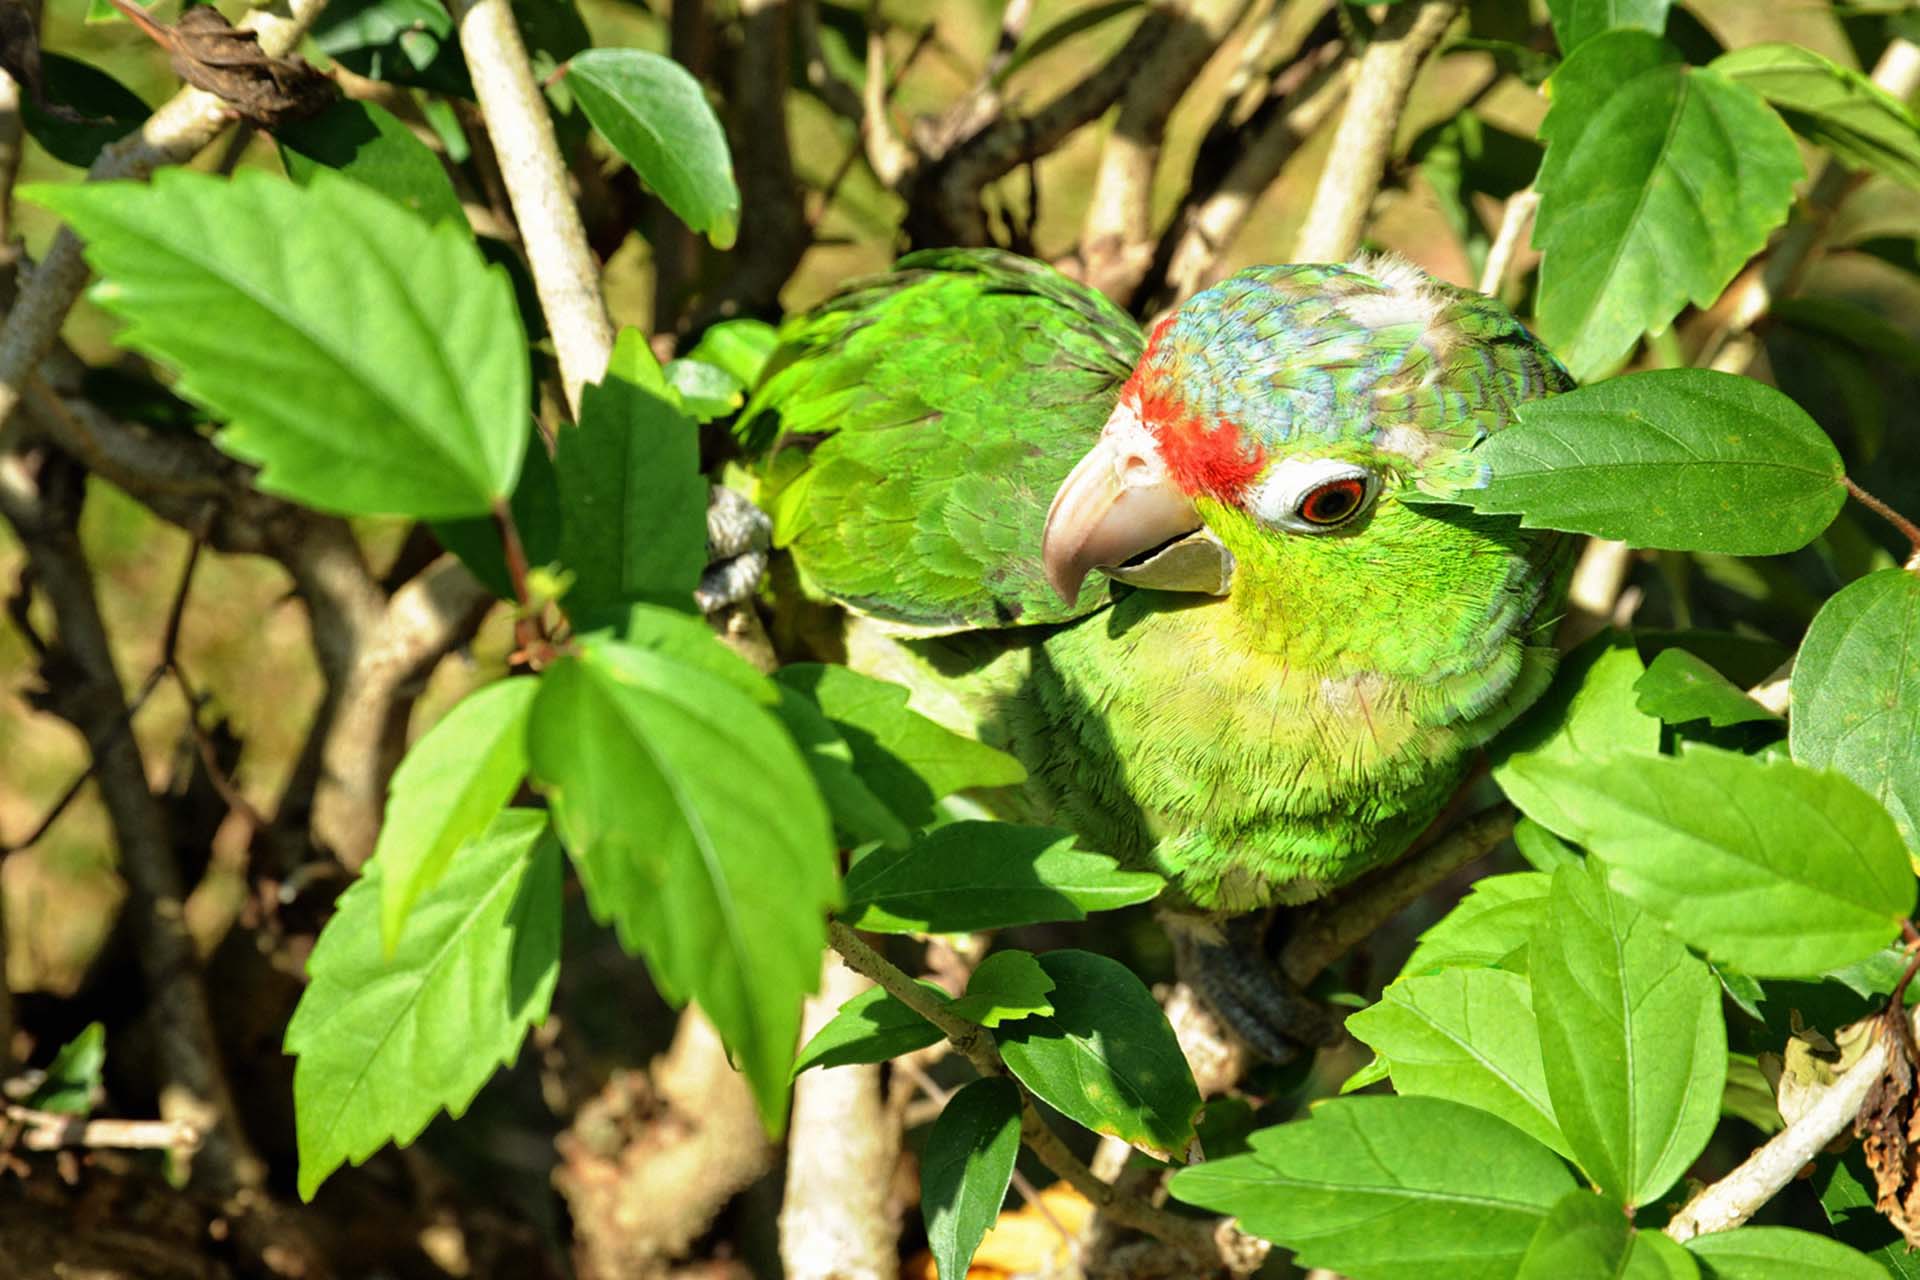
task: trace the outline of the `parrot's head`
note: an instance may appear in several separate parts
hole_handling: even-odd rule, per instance
[[[1421,548],[1457,508],[1417,508],[1401,499],[1421,494],[1442,498],[1486,482],[1473,446],[1511,421],[1520,402],[1572,386],[1565,372],[1497,301],[1435,281],[1416,268],[1392,259],[1353,264],[1257,267],[1199,294],[1156,326],[1097,443],[1060,486],[1049,511],[1042,548],[1048,577],[1058,594],[1072,603],[1090,571],[1154,589],[1224,595],[1329,574],[1364,575]]]

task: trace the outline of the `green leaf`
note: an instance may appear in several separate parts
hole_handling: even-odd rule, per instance
[[[940,1280],[965,1280],[972,1255],[1002,1208],[1020,1146],[1021,1102],[1018,1086],[1003,1077],[975,1080],[954,1094],[931,1128],[921,1158],[921,1202],[929,1242]]]
[[[442,877],[459,846],[487,829],[513,798],[527,772],[526,726],[538,681],[512,677],[479,690],[456,705],[409,749],[393,775],[374,855],[383,871],[380,910],[381,937],[388,956],[397,944],[408,912],[420,895]]]
[[[1752,757],[1690,744],[1679,757],[1619,756],[1576,764],[1539,764],[1534,775],[1569,821],[1564,833],[1607,861],[1616,888],[1665,920],[1686,942],[1755,977],[1811,977],[1868,956],[1889,942],[1914,904],[1915,878],[1893,822],[1872,798],[1841,775],[1815,772],[1782,757]]]
[[[553,804],[556,824],[577,867],[594,918],[613,924],[625,949],[644,956],[663,991],[697,1001],[733,1051],[772,1129],[782,1120],[802,998],[815,987],[828,907],[835,904],[834,844],[826,811],[799,752],[771,712],[731,680],[668,650],[590,638],[577,656],[565,656],[542,674],[529,728],[529,752],[535,778]]]
[[[1874,1177],[1866,1168],[1863,1152],[1855,1145],[1838,1158],[1828,1157],[1817,1163],[1815,1184],[1823,1210],[1833,1227],[1833,1235],[1845,1244],[1863,1252],[1884,1268],[1886,1274],[1902,1280],[1920,1280],[1920,1253],[1912,1252],[1905,1238],[1875,1209]]]
[[[692,610],[692,594],[706,563],[706,510],[709,486],[699,472],[697,429],[671,402],[640,384],[652,357],[637,329],[621,332],[605,379],[584,389],[579,423],[558,433],[555,466],[564,516],[559,559],[576,576],[564,602],[576,625],[585,630],[605,622],[633,603],[644,601]]]
[[[910,826],[923,827],[935,820],[934,802],[960,789],[1017,785],[1025,779],[1025,771],[1013,757],[955,733],[909,709],[906,688],[859,674],[841,665],[793,664],[781,668],[774,680],[809,697],[841,731],[853,753],[856,771],[887,807]]]
[[[508,504],[530,567],[549,566],[558,560],[564,519],[553,462],[539,431],[528,428],[520,473]],[[515,592],[505,558],[501,529],[492,515],[433,521],[429,527],[442,546],[456,555],[483,584],[504,600],[515,600]]]
[[[45,1071],[44,1077],[25,1100],[25,1106],[39,1111],[62,1115],[85,1116],[91,1111],[95,1093],[101,1088],[106,1056],[106,1043],[103,1023],[96,1021],[90,1023],[59,1049]]]
[[[932,1045],[942,1038],[941,1032],[912,1009],[879,987],[872,987],[849,999],[800,1051],[790,1073],[795,1076],[810,1068],[882,1062]],[[944,1004],[950,998],[933,984],[922,981],[919,985]]]
[[[1730,1052],[1728,1059],[1726,1080],[1721,1101],[1721,1114],[1738,1118],[1750,1124],[1762,1134],[1770,1136],[1785,1126],[1779,1112],[1774,1091],[1754,1057]]]
[[[513,1061],[528,1027],[544,1020],[553,993],[560,953],[561,859],[543,813],[510,809],[483,836],[467,844],[446,875],[417,901],[390,960],[383,954],[379,923],[382,869],[375,859],[341,897],[308,962],[309,983],[285,1032],[285,1051],[296,1056],[294,1089],[301,1197],[309,1201],[322,1181],[346,1160],[358,1164],[389,1141],[409,1144],[441,1109],[458,1117],[498,1066]]]
[[[98,183],[30,188],[32,198],[65,217],[88,242],[87,259],[104,278],[93,294],[103,307],[128,321],[118,340],[179,369],[178,391],[229,420],[215,443],[261,468],[258,486],[324,511],[429,518],[481,514],[512,492],[524,449],[528,378],[525,341],[506,275],[486,266],[465,229],[432,227],[356,182],[321,174],[305,189],[248,169],[227,180],[170,168],[148,183]]]
[[[1752,379],[1707,370],[1671,369],[1634,373],[1520,406],[1518,424],[1492,436],[1476,451],[1492,476],[1485,488],[1458,492],[1456,499],[1486,513],[1521,514],[1523,527],[1554,528],[1625,540],[1638,546],[1763,556],[1798,550],[1826,528],[1844,502],[1843,464],[1832,443],[1807,414],[1784,394]]]
[[[725,136],[696,78],[670,59],[640,49],[591,49],[571,59],[565,79],[591,123],[681,220],[722,249],[732,247],[739,222],[740,199]]]
[[[1656,1231],[1636,1230],[1620,1205],[1590,1191],[1578,1190],[1567,1193],[1555,1206],[1528,1249],[1516,1280],[1568,1280],[1573,1277],[1608,1277],[1617,1280],[1692,1280],[1700,1274],[1695,1262],[1680,1245]]]
[[[1055,1011],[1047,996],[1056,984],[1032,954],[1024,951],[1010,950],[992,953],[974,970],[964,995],[953,1004],[953,1011],[960,1016],[989,1028],[1030,1016],[1051,1014]]]
[[[1541,824],[1530,818],[1523,817],[1516,823],[1512,838],[1516,849],[1527,862],[1538,871],[1550,874],[1562,866],[1575,864],[1582,858],[1581,853]]]
[[[1627,355],[1644,332],[1664,328],[1686,304],[1709,305],[1785,219],[1803,167],[1791,132],[1754,92],[1709,70],[1686,66],[1662,39],[1645,31],[1615,30],[1584,41],[1548,82],[1553,105],[1540,129],[1548,145],[1538,185],[1541,196],[1532,242],[1542,251],[1536,329],[1581,380],[1603,374]]]
[[[857,861],[847,872],[844,919],[851,927],[880,932],[966,932],[1025,924],[1084,919],[1089,911],[1109,910],[1153,899],[1165,884],[1156,874],[1122,870],[1111,857],[1076,849],[1074,835],[1051,828],[972,820],[955,822],[926,833],[903,851],[878,850]]]
[[[1746,1227],[1694,1237],[1685,1246],[1703,1265],[1705,1280],[1884,1280],[1888,1272],[1871,1258],[1842,1243],[1790,1227]]]
[[[110,75],[84,62],[44,50],[39,55],[44,104],[35,102],[33,93],[20,94],[20,118],[28,134],[56,159],[81,168],[90,167],[103,148],[141,127],[151,110],[141,98]]]
[[[1109,1134],[1163,1160],[1183,1156],[1194,1137],[1194,1119],[1201,1102],[1192,1074],[1161,1008],[1138,976],[1117,961],[1084,951],[1060,950],[1039,956],[1040,965],[1055,984],[1051,992],[1053,1012],[1004,1024],[994,1031],[1007,1068],[1038,1097],[1070,1119],[1098,1133]]]
[[[1664,32],[1670,0],[1548,0],[1548,9],[1557,42],[1563,53],[1569,54],[1588,39],[1610,30],[1625,28],[1635,28],[1657,36]]]
[[[698,423],[710,423],[738,411],[744,402],[744,385],[725,369],[689,357],[670,361],[664,368],[665,377],[676,393],[685,412]]]
[[[1790,750],[1795,759],[1811,767],[1837,770],[1852,779],[1884,805],[1909,848],[1920,852],[1920,753],[1913,746],[1920,738],[1920,576],[1890,568],[1850,583],[1823,605],[1806,632],[1791,678]]]
[[[1906,105],[1859,72],[1836,64],[1810,49],[1791,44],[1771,43],[1748,46],[1722,55],[1710,64],[1711,70],[1752,89],[1772,104],[1798,133],[1827,148],[1847,164],[1888,175],[1912,187],[1920,187],[1920,124]]]
[[[1543,916],[1552,876],[1535,871],[1486,877],[1476,882],[1469,894],[1442,919],[1422,933],[1413,952],[1401,970],[1401,978],[1407,979],[1459,966],[1524,969],[1524,952],[1536,925]]]
[[[685,357],[690,360],[716,366],[730,374],[744,389],[756,386],[768,360],[779,345],[778,330],[768,322],[748,317],[719,322],[707,329]]]
[[[782,684],[778,686],[779,700],[774,709],[798,747],[832,815],[836,830],[847,836],[853,845],[875,840],[891,848],[903,848],[912,841],[912,832],[885,806],[856,772],[853,751],[839,731],[809,699]]]
[[[315,47],[357,74],[390,83],[416,86],[438,93],[473,98],[473,92],[455,35],[452,18],[444,5],[431,0],[332,0],[314,21],[312,37]]]
[[[1388,986],[1377,1004],[1347,1018],[1347,1029],[1386,1061],[1397,1093],[1404,1095],[1440,1097],[1464,1103],[1502,1118],[1562,1154],[1570,1154],[1548,1097],[1539,1036],[1526,978],[1503,970],[1454,968],[1429,976],[1404,979]]]
[[[333,170],[382,194],[431,223],[448,223],[466,231],[469,227],[457,195],[437,156],[405,125],[381,107],[345,97],[333,103],[317,115],[277,126],[274,132],[288,176],[302,186],[310,185],[316,173]]]
[[[1658,653],[1646,673],[1635,683],[1638,709],[1667,723],[1678,724],[1704,719],[1714,728],[1757,721],[1778,721],[1780,717],[1761,705],[1706,662],[1685,649],[1669,648]]]
[[[1169,1188],[1178,1200],[1239,1218],[1242,1227],[1295,1252],[1300,1267],[1323,1267],[1373,1280],[1476,1280],[1513,1274],[1549,1210],[1575,1183],[1561,1159],[1511,1125],[1483,1112],[1441,1099],[1358,1096],[1317,1104],[1307,1120],[1257,1131],[1251,1138],[1252,1152],[1179,1170]]]
[[[1573,822],[1561,811],[1551,790],[1536,779],[1537,770],[1553,764],[1575,765],[1621,752],[1655,752],[1660,745],[1660,722],[1638,709],[1634,686],[1646,670],[1630,639],[1605,631],[1566,657],[1546,695],[1489,746],[1493,779],[1525,814],[1563,835]]]
[[[1718,1120],[1728,1052],[1718,984],[1705,965],[1649,915],[1609,888],[1605,869],[1591,858],[1587,866],[1565,868],[1555,874],[1547,915],[1536,931],[1528,953],[1548,1090],[1561,1129],[1579,1162],[1600,1189],[1634,1206],[1650,1203],[1676,1181],[1703,1149]]]

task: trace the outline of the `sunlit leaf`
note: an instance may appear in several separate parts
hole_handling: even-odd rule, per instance
[[[939,1277],[943,1280],[965,1280],[970,1260],[985,1233],[998,1216],[1007,1191],[1020,1145],[1021,1101],[1018,1087],[1005,1078],[983,1078],[972,1082],[953,1094],[928,1135],[920,1161],[921,1206]]]
[[[1694,1280],[1700,1269],[1680,1245],[1655,1231],[1636,1230],[1619,1204],[1585,1189],[1568,1192],[1554,1208],[1536,1236],[1518,1272],[1515,1280],[1568,1280],[1572,1277],[1608,1277],[1612,1280]]]

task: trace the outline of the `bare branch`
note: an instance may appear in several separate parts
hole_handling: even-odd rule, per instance
[[[577,420],[582,385],[602,378],[614,335],[600,290],[599,266],[590,251],[544,98],[533,77],[528,57],[508,0],[448,0],[458,22],[460,42],[513,209],[541,305],[554,341],[567,402]]]
[[[1487,256],[1479,284],[1479,291],[1491,297],[1500,298],[1505,289],[1508,275],[1526,239],[1539,204],[1539,194],[1530,186],[1511,196],[1506,204],[1501,223]]]
[[[29,377],[50,349],[89,276],[77,235],[63,226],[0,326],[0,429],[8,426],[21,404]],[[89,170],[88,180],[143,179],[160,167],[184,162],[207,146],[232,119],[226,104],[215,95],[188,86],[155,111],[137,131],[105,148]],[[260,49],[271,58],[289,53],[324,6],[325,0],[287,0],[282,4],[253,9],[238,26],[258,33]]]
[[[13,251],[14,230],[12,212],[12,195],[23,153],[24,134],[20,88],[5,71],[0,71],[0,259],[10,257]]]
[[[894,1275],[897,1271],[899,1222],[886,1209],[900,1142],[900,1128],[888,1123],[877,1064],[858,1064],[803,1072],[795,1081],[784,1198],[780,1216],[780,1254],[789,1280],[843,1280]],[[807,1001],[801,1035],[802,1044],[834,1016],[842,1004],[873,985],[829,952],[824,954],[821,990]]]
[[[1345,111],[1333,137],[1327,163],[1292,257],[1299,262],[1341,262],[1351,256],[1361,241],[1368,212],[1377,193],[1412,84],[1424,60],[1453,21],[1459,9],[1459,0],[1411,0],[1392,9],[1361,57]]]
[[[865,56],[867,72],[860,121],[860,134],[867,158],[877,178],[888,190],[897,188],[918,163],[918,157],[896,132],[887,112],[892,86],[886,74],[884,38],[880,32],[870,32]]]
[[[82,1117],[41,1111],[18,1105],[5,1107],[6,1120],[19,1128],[16,1142],[29,1150],[50,1151],[67,1147],[170,1150],[184,1157],[192,1154],[202,1141],[202,1133],[192,1125],[182,1120],[152,1120],[86,1119]]]
[[[1166,127],[1172,112],[1228,34],[1244,19],[1252,0],[1194,0],[1186,9],[1186,21],[1178,23],[1127,85],[1113,129],[1104,144],[1080,238],[1084,281],[1119,301],[1128,301],[1151,266],[1155,243],[1151,224],[1153,187]]]

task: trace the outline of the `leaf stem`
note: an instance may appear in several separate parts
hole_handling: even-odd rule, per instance
[[[1849,494],[1856,500],[1892,524],[1909,543],[1911,553],[1905,566],[1909,571],[1920,572],[1920,526],[1904,515],[1862,488],[1849,477],[1842,476],[1842,481]]]
[[[1173,1215],[1100,1179],[1068,1147],[1045,1121],[1025,1087],[1016,1081],[1022,1100],[1022,1139],[1051,1171],[1074,1188],[1111,1221],[1150,1235],[1212,1268],[1225,1265],[1237,1272],[1251,1271],[1266,1251],[1225,1223]],[[938,1028],[984,1077],[1011,1077],[987,1029],[957,1016],[843,923],[829,921],[829,943],[850,968],[863,975]]]

